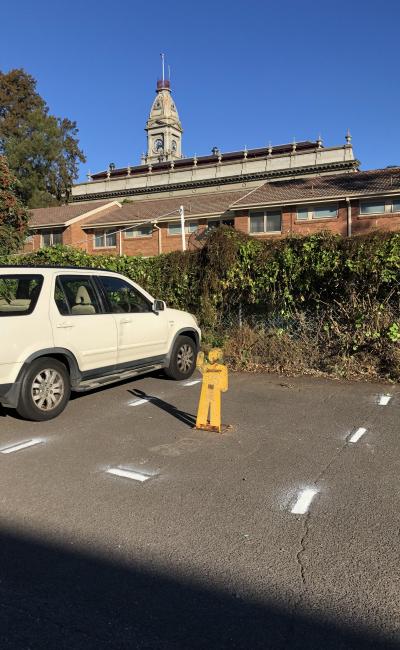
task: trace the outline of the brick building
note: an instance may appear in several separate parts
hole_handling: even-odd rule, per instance
[[[349,236],[380,229],[395,230],[400,228],[400,167],[359,171],[360,162],[354,157],[350,133],[346,134],[345,145],[325,147],[319,137],[314,143],[310,141],[225,153],[214,147],[210,156],[186,158],[182,153],[182,127],[167,79],[158,82],[156,95],[146,124],[147,150],[138,166],[119,168],[110,165],[109,169],[89,176],[88,181],[72,187],[72,202],[64,206],[32,210],[30,223],[31,235],[25,246],[27,251],[59,243],[76,246],[93,253],[140,254],[147,256],[198,245],[205,229],[225,223],[258,238],[272,238],[327,230]],[[182,218],[185,229],[184,242],[181,233]]]

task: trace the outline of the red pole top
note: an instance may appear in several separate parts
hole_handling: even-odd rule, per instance
[[[165,79],[163,80],[158,80],[157,83],[157,91],[164,90],[162,89],[166,89],[170,90],[170,80]]]

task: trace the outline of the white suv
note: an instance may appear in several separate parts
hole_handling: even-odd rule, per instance
[[[190,377],[195,369],[201,334],[196,318],[188,313],[168,308],[163,301],[153,299],[146,291],[124,276],[103,270],[61,267],[8,267],[0,267],[0,404],[14,408],[24,418],[39,421],[55,418],[66,407],[71,391],[85,391],[127,378],[162,368],[172,379],[181,380]]]

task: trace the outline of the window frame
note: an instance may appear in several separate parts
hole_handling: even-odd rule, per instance
[[[364,217],[368,216],[385,215],[388,211],[388,202],[385,197],[381,199],[373,199],[375,198],[367,199],[359,199],[359,212],[360,216]],[[383,211],[375,212],[376,211],[368,212],[363,212],[362,208],[363,204],[369,204],[379,204],[383,205]],[[392,206],[394,203],[389,204]]]
[[[235,221],[234,217],[230,218],[225,218],[219,217],[221,218],[208,218],[207,221],[207,230],[211,228],[218,227],[222,225],[226,225],[226,226],[234,228]],[[211,226],[210,228],[210,223],[217,224],[216,226]],[[231,220],[232,224],[224,223]]]
[[[95,316],[104,315],[106,312],[102,295],[96,282],[96,277],[91,274],[70,274],[63,272],[56,275],[53,290],[53,297],[52,295],[53,302],[60,316],[76,317],[87,316]],[[82,314],[74,313],[67,294],[63,285],[61,279],[66,277],[69,278],[87,278],[97,302],[100,311],[89,314]],[[55,292],[57,284],[63,293],[69,312],[67,315],[61,313],[55,299]]]
[[[0,274],[0,279],[19,279],[21,278],[26,279],[37,280],[38,282],[39,290],[37,294],[26,311],[4,312],[0,311],[0,318],[7,317],[24,316],[28,316],[32,314],[36,308],[41,294],[44,282],[44,275],[36,273],[28,274],[22,274],[17,272],[10,274]]]
[[[336,200],[332,202],[327,202],[311,204],[296,205],[296,222],[301,223],[312,221],[318,222],[338,219],[339,215],[339,204]],[[315,209],[323,207],[324,206],[336,206],[336,212],[335,216],[330,215],[322,217],[314,217]],[[298,217],[299,211],[307,211],[308,215],[307,219],[303,219]]]
[[[40,231],[40,248],[45,248],[63,244],[63,234],[64,230],[62,229],[57,229],[55,228],[51,229],[47,229],[45,228]],[[50,245],[44,244],[43,238],[44,234],[49,234],[50,236]],[[61,242],[58,242],[54,243],[53,238],[55,234],[61,236]]]
[[[134,226],[131,228],[125,230],[124,233],[124,239],[129,239],[127,240],[136,239],[147,238],[151,238],[153,235],[154,230],[152,224],[146,225],[147,224],[143,224],[140,226]],[[152,231],[148,234],[144,235],[139,233],[138,229],[142,227],[146,227],[150,229]],[[131,235],[127,233],[129,233],[134,233]]]
[[[396,214],[400,213],[400,194],[395,196],[387,196],[379,198],[375,198],[371,197],[370,199],[364,198],[359,200],[359,216],[364,218],[367,217],[380,217],[384,216],[388,214]],[[362,205],[368,203],[374,203],[378,204],[379,200],[384,206],[384,212],[362,212]],[[394,205],[396,202],[399,207],[395,210]]]
[[[391,197],[391,212],[395,214],[400,213],[400,195],[398,196]],[[398,208],[399,209],[394,209],[394,203],[397,202]]]
[[[282,234],[282,208],[272,209],[257,210],[249,211],[249,218],[248,231],[250,235],[254,236],[263,235],[267,235]],[[267,230],[268,217],[268,213],[277,215],[279,212],[280,218],[280,230]],[[263,230],[257,231],[251,231],[251,217],[258,216],[263,215]]]
[[[118,248],[117,247],[117,233],[115,230],[109,229],[97,229],[99,230],[94,230],[93,235],[93,249]],[[106,240],[107,242],[107,236],[111,234],[114,236],[115,240],[115,244],[111,245],[107,245]],[[103,245],[99,246],[96,245],[96,238],[100,232],[101,234],[102,232]]]
[[[96,275],[94,277],[95,283],[99,292],[101,296],[104,313],[109,314],[116,315],[125,313],[140,314],[144,314],[153,312],[153,303],[135,286],[123,278],[116,277],[108,275]],[[107,294],[107,292],[101,281],[107,278],[109,278],[123,282],[129,286],[131,290],[137,293],[149,306],[149,310],[145,312],[116,312],[112,310],[112,306]]]
[[[167,225],[167,235],[172,237],[177,236],[181,236],[181,226],[180,222],[176,222],[170,221]],[[191,220],[187,219],[189,220],[185,220],[185,236],[188,235],[192,234],[198,229],[199,225],[199,220]],[[177,232],[171,233],[170,230],[170,225],[174,226],[178,225],[179,229],[179,230],[178,234]],[[195,228],[191,229],[190,230],[190,226],[195,224]]]

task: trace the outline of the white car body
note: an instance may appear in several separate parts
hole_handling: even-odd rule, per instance
[[[160,368],[168,368],[177,338],[184,336],[193,340],[196,352],[199,348],[201,333],[195,317],[188,313],[166,307],[162,301],[157,301],[141,287],[123,275],[102,270],[61,267],[0,267],[0,403],[7,406],[18,407],[24,373],[34,360],[42,357],[60,359],[68,369],[71,390],[80,391]],[[28,286],[33,286],[31,298],[27,297]],[[22,297],[12,294],[17,286]],[[23,276],[21,280],[14,280],[15,276]]]

